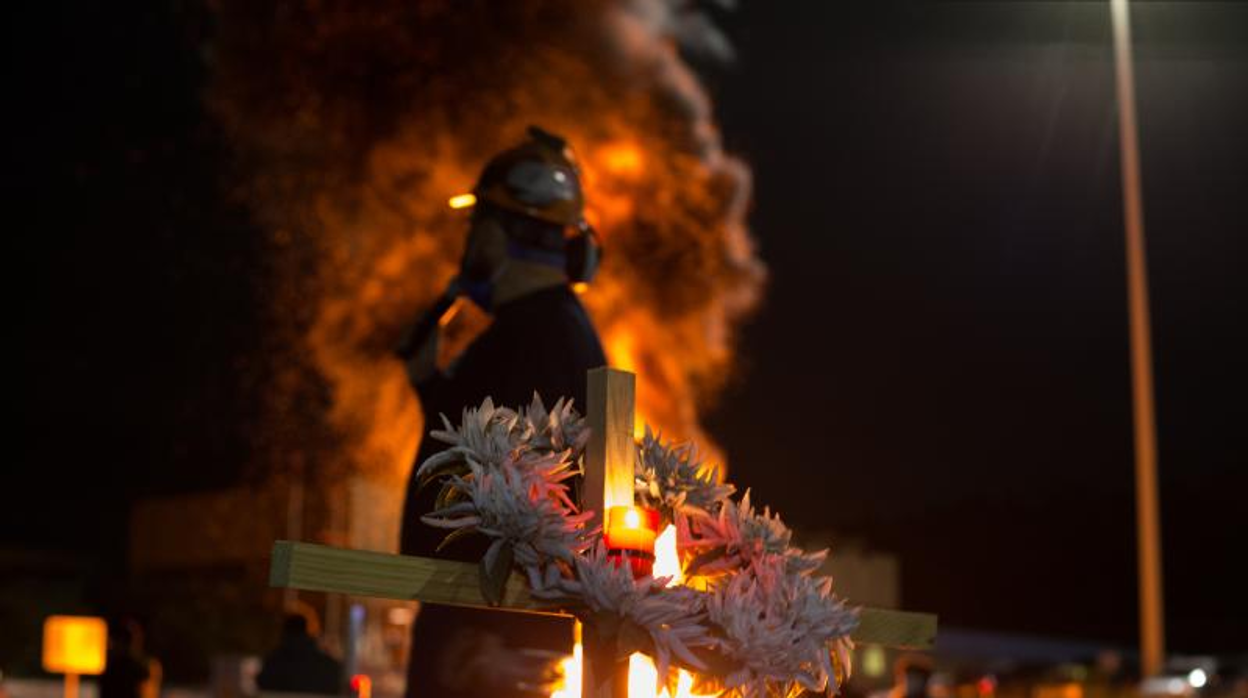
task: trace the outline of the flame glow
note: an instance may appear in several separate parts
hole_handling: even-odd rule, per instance
[[[253,473],[264,475],[294,468],[328,493],[346,476],[367,475],[401,496],[424,424],[404,369],[392,354],[400,336],[454,275],[467,232],[461,207],[484,163],[535,124],[565,136],[581,158],[588,218],[601,236],[605,258],[592,286],[578,290],[613,366],[637,372],[637,435],[646,422],[672,440],[697,440],[709,462],[725,462],[701,429],[698,410],[712,401],[731,375],[737,328],[756,306],[767,274],[746,223],[751,187],[750,169],[724,149],[709,96],[684,56],[687,48],[706,56],[730,53],[728,41],[696,3],[673,0],[586,3],[581,0],[528,0],[522,3],[388,0],[366,3],[310,3],[303,0],[219,0],[213,2],[212,81],[206,97],[240,170],[230,190],[265,236],[256,244],[271,271],[269,329],[254,356],[240,358],[264,366],[272,378],[257,388]],[[659,543],[655,573],[680,574],[673,541]],[[580,696],[579,652],[568,659],[565,698]],[[327,494],[326,510],[339,505]]]
[[[656,693],[658,678],[657,669],[650,657],[640,653],[634,653],[629,659],[628,698],[712,698],[708,695],[693,693],[693,677],[688,672],[681,670],[678,675],[676,696],[672,696],[666,688]],[[564,659],[559,666],[564,680],[560,687],[551,693],[551,698],[581,698],[582,682],[582,646],[578,642],[574,647],[573,654]]]
[[[448,200],[448,206],[453,209],[460,209],[472,207],[476,204],[476,198],[474,194],[470,193],[466,193],[453,196]]]
[[[605,252],[598,278],[580,294],[613,365],[637,372],[637,417],[673,439],[699,441],[709,461],[724,462],[700,428],[699,415],[731,375],[736,330],[758,301],[766,273],[746,224],[751,185],[749,168],[724,150],[708,94],[681,53],[685,41],[726,46],[714,23],[680,0],[637,0],[621,3],[542,0],[520,3],[384,0],[373,3],[308,3],[301,0],[215,1],[210,104],[241,168],[234,192],[265,236],[257,245],[271,270],[269,330],[250,362],[264,365],[273,378],[258,386],[253,470],[262,474],[296,466],[327,487],[344,475],[364,474],[402,492],[423,427],[420,405],[391,349],[455,272],[467,230],[462,212],[454,209],[491,155],[516,143],[530,123],[566,136],[581,161],[588,217],[600,233]]]
[[[574,645],[573,654],[566,657],[560,662],[559,672],[562,677],[562,682],[551,694],[551,698],[582,698],[582,673],[583,651],[581,642],[579,640]]]
[[[656,692],[658,677],[657,669],[652,659],[641,653],[635,653],[629,657],[628,698],[709,698],[693,692],[693,676],[682,669],[678,674],[676,695],[672,696],[666,689]],[[678,556],[676,528],[669,524],[656,540],[653,576],[658,577],[670,576],[669,586],[681,583],[684,578]],[[580,698],[582,681],[582,647],[578,639],[571,655],[562,660],[560,667],[563,680],[560,686],[551,694],[551,698]]]
[[[645,167],[643,151],[634,143],[624,142],[606,144],[600,148],[597,154],[597,159],[602,163],[605,170],[612,175],[626,179],[635,179],[643,174]]]
[[[693,693],[693,678],[688,672],[681,670],[678,675],[676,696],[672,696],[666,688],[660,691],[656,692],[658,677],[657,669],[651,658],[643,654],[635,653],[629,657],[629,698],[711,698],[711,696]]]
[[[640,514],[634,509],[630,509],[625,512],[624,521],[624,525],[629,528],[638,528],[640,525]]]
[[[657,668],[651,658],[641,653],[636,653],[630,656],[629,669],[629,698],[646,698],[653,696],[659,698],[700,698],[692,692],[693,678],[686,670],[678,671],[677,693],[674,697],[665,689],[656,694],[655,689],[658,678]],[[678,553],[676,527],[669,524],[655,541],[655,560],[653,570],[653,577],[671,576],[668,586],[680,584],[684,579]]]
[[[675,526],[669,524],[655,540],[655,559],[653,567],[653,577],[671,577],[668,587],[682,583],[684,577],[679,558],[677,543],[677,534]]]

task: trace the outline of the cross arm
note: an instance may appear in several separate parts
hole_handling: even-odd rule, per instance
[[[470,563],[338,548],[308,543],[278,540],[274,544],[270,570],[270,586],[277,587],[462,606],[488,607],[480,594],[478,567]],[[929,649],[934,645],[937,623],[936,615],[881,609],[863,608],[859,626],[852,636],[855,642],[913,649]],[[500,610],[551,614],[551,610],[530,597],[523,579],[513,574],[505,589]]]
[[[860,611],[858,625],[851,637],[855,643],[880,645],[901,649],[929,650],[934,647],[937,629],[937,618],[935,614],[863,607]]]
[[[342,593],[360,596],[418,601],[446,605],[487,607],[480,593],[478,566],[470,563],[338,548],[309,543],[279,540],[274,543],[270,568],[270,587]],[[550,613],[550,609],[543,609],[529,596],[524,580],[513,574],[504,589],[502,607],[507,610]]]

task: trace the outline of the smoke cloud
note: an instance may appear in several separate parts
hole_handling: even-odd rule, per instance
[[[639,372],[638,401],[643,418],[672,437],[704,440],[697,413],[712,401],[731,371],[735,331],[757,303],[766,274],[744,220],[750,197],[749,169],[724,151],[707,94],[681,52],[730,59],[731,47],[706,15],[688,2],[654,0],[441,1],[220,0],[209,102],[234,147],[239,195],[265,232],[276,279],[270,295],[272,381],[265,398],[269,420],[260,449],[266,468],[301,461],[321,471],[343,466],[395,484],[405,477],[422,428],[418,405],[391,350],[402,331],[453,275],[465,232],[464,214],[448,209],[447,198],[468,190],[489,155],[516,142],[531,122],[569,137],[585,168],[589,216],[602,236],[607,254],[598,280],[583,296],[613,364]]]

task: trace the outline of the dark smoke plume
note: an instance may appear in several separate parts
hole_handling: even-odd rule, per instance
[[[686,2],[581,0],[400,2],[220,0],[209,101],[235,149],[239,192],[266,233],[278,282],[272,293],[273,379],[266,396],[269,419],[265,466],[303,462],[319,471],[338,465],[396,484],[405,476],[421,429],[418,405],[390,351],[403,328],[450,278],[462,246],[464,215],[447,208],[448,197],[468,190],[483,162],[534,123],[568,136],[586,169],[590,215],[603,237],[608,255],[598,281],[584,296],[614,364],[639,371],[639,409],[645,419],[672,437],[701,438],[697,410],[714,398],[732,367],[735,328],[757,303],[765,274],[744,221],[751,188],[748,168],[723,151],[708,97],[680,51],[729,58],[731,47],[706,16]]]

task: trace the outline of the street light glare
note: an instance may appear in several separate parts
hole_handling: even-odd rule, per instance
[[[1188,683],[1194,688],[1199,689],[1206,685],[1208,678],[1206,672],[1200,668],[1195,668],[1188,675]]]

